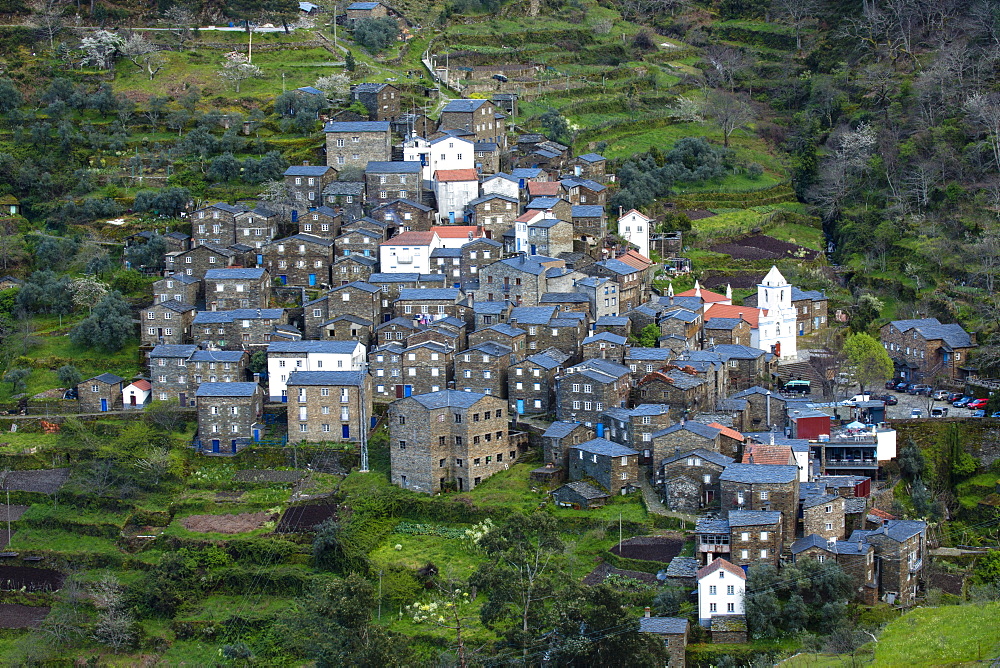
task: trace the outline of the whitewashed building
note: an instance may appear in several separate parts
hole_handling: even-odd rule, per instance
[[[639,253],[646,257],[650,257],[650,229],[655,220],[633,209],[619,217],[617,224],[618,233],[624,239],[638,248]]]
[[[721,558],[717,558],[697,572],[698,590],[698,609],[699,623],[706,627],[710,626],[712,617],[723,615],[744,615],[743,603],[746,584],[746,575],[741,568]]]
[[[520,195],[518,180],[514,177],[502,172],[483,179],[481,186],[481,193],[483,196],[491,194],[496,194],[511,198],[518,199]]]
[[[440,238],[434,231],[425,231],[409,230],[381,243],[379,247],[379,256],[381,271],[385,273],[412,273],[425,274],[430,273],[431,261],[431,254],[437,249],[443,246]]]
[[[751,332],[751,346],[780,355],[781,360],[795,360],[797,356],[797,339],[796,310],[791,303],[792,287],[775,266],[773,266],[758,287],[757,307],[760,311],[756,336]]]
[[[287,381],[290,374],[295,371],[357,371],[366,369],[366,350],[364,345],[357,341],[290,341],[270,343],[267,350],[267,364],[269,379],[269,396],[271,401],[287,401]]]
[[[474,143],[463,138],[446,135],[430,141],[420,137],[412,137],[403,143],[404,161],[416,161],[422,164],[421,176],[424,181],[430,181],[438,170],[462,170],[475,168]]]
[[[478,175],[475,169],[438,170],[434,172],[433,182],[438,208],[438,221],[444,224],[458,224],[463,222],[468,203],[479,196],[479,184]]]

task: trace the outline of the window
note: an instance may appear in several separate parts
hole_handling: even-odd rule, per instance
[[[731,613],[735,612],[735,604],[731,602],[727,604],[727,612]]]
[[[749,557],[748,558],[749,551],[747,550],[741,550],[741,558],[744,559],[748,559]]]
[[[711,484],[711,475],[709,474],[704,474],[703,477],[703,483],[706,484]]]
[[[742,532],[741,535],[741,541],[745,542],[749,540],[749,532]]]
[[[716,595],[717,593],[717,587],[714,585],[710,585],[709,588],[709,595]]]
[[[829,522],[827,523],[825,523],[825,528],[827,531],[831,531],[833,528],[833,524]]]
[[[734,595],[735,593],[735,589],[734,585],[727,585],[727,595]]]
[[[769,539],[769,532],[765,531],[762,531],[760,535],[760,540],[765,541]]]
[[[405,450],[406,448],[406,441],[404,440],[399,440],[398,442],[398,446],[400,450]]]
[[[816,559],[818,563],[823,563],[825,562],[826,556],[821,554],[816,556]]]
[[[709,604],[710,608],[709,612],[717,612],[717,604],[713,602]]]
[[[764,559],[768,558],[768,550],[766,549],[761,549],[760,552],[760,559]]]
[[[760,499],[760,500],[765,501],[769,499],[769,492],[767,491],[760,491],[759,495]]]

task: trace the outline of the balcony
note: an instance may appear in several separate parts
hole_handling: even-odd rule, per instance
[[[914,574],[918,572],[922,569],[922,559],[918,559],[915,561],[910,563],[909,568],[909,573]]]

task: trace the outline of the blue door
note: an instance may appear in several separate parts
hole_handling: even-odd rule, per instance
[[[101,412],[107,412],[108,410],[108,401],[105,397],[100,400],[101,402]]]
[[[279,275],[279,279],[282,285],[287,285],[287,275]]]
[[[536,255],[537,253],[537,248],[535,244],[531,244],[530,249],[530,254],[532,255]]]
[[[232,438],[231,443],[231,451],[232,455],[237,453],[237,440]]]
[[[349,439],[350,437],[350,429],[349,425],[345,424],[343,425],[342,426],[342,438],[345,439]]]
[[[219,453],[220,451],[220,440],[218,439],[212,439],[211,443],[212,447],[212,452],[215,453]]]
[[[293,209],[291,212],[291,222],[293,223],[297,223],[298,221],[298,214],[297,210]]]
[[[604,436],[604,424],[600,422],[599,421],[596,425],[597,437],[599,438],[603,438]]]
[[[449,223],[453,225],[455,224],[455,213],[456,212],[453,211],[449,212]]]
[[[255,428],[254,430],[253,428],[253,439],[256,443],[260,441],[260,430]]]
[[[309,286],[315,286],[316,284],[316,275],[314,274],[309,274],[308,281]]]
[[[408,397],[412,396],[412,385],[405,385],[404,388],[404,397]]]
[[[257,254],[257,265],[260,266],[263,264],[263,258],[262,254]]]
[[[518,399],[516,403],[517,405],[517,412],[520,416],[524,414],[524,400],[522,399]]]

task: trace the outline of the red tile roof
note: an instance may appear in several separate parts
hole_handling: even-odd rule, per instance
[[[132,381],[131,385],[138,389],[143,391],[147,391],[151,390],[151,386],[150,382],[144,379],[138,379],[140,380]]]
[[[737,318],[741,317],[750,324],[751,328],[758,329],[759,317],[762,310],[754,307],[731,305],[717,303],[713,303],[705,313],[704,318],[706,322],[714,318]],[[702,290],[703,296],[706,291]]]
[[[740,432],[716,422],[712,422],[707,425],[713,427],[721,431],[723,435],[742,442],[746,438]]]
[[[883,519],[889,520],[896,519],[894,515],[890,514],[887,512],[874,507],[868,510],[868,515],[874,516]]]
[[[790,446],[784,445],[756,444],[748,444],[744,452],[742,463],[747,464],[751,463],[762,465],[789,465],[794,460]]]
[[[562,184],[557,181],[545,182],[527,182],[527,188],[529,195],[533,197],[538,196],[556,196],[561,194],[562,188]]]
[[[447,226],[432,226],[431,231],[435,233],[441,238],[467,238],[470,233],[476,238],[481,236],[481,229],[475,226],[449,225]]]
[[[705,566],[699,570],[696,575],[697,579],[700,580],[709,575],[715,572],[721,568],[745,580],[747,576],[741,568],[722,558],[716,558],[713,562]]]
[[[652,261],[636,251],[630,249],[629,251],[617,258],[619,260],[639,270],[644,270],[650,267],[653,263]]]
[[[380,245],[392,245],[396,246],[403,245],[426,246],[432,243],[436,235],[434,231],[424,231],[411,230],[403,232],[388,240],[381,243]]]
[[[702,288],[700,291],[700,297],[704,303],[713,303],[726,301],[730,300],[724,295]],[[676,294],[677,297],[694,297],[696,296],[694,288],[686,291]]]
[[[468,168],[470,169],[438,170],[435,173],[435,180],[441,182],[474,181],[478,181],[478,174],[474,168]]]

